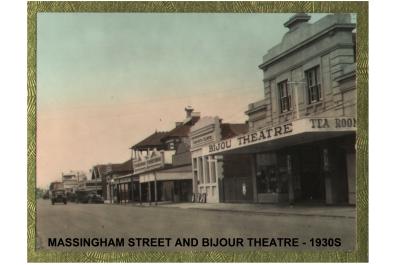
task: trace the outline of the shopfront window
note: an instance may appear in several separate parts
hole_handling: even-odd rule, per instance
[[[257,154],[256,158],[257,168],[256,176],[257,184],[257,193],[286,193],[288,184],[287,179],[287,170],[282,164],[280,160],[278,155],[274,153],[268,153],[264,154]]]
[[[260,167],[258,171],[257,172],[257,185],[258,183],[257,189],[259,193],[266,193],[277,192],[277,178],[276,171],[274,166],[263,166],[265,167]]]

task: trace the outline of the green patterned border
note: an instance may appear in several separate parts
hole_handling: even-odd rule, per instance
[[[368,262],[368,256],[368,2],[28,2],[28,66],[27,73],[28,81],[27,85],[28,91],[27,107],[28,115],[28,207],[27,211],[28,225],[28,262],[35,262],[314,262],[318,261],[331,262]],[[81,252],[37,251],[35,247],[36,229],[36,200],[35,196],[36,178],[36,51],[36,20],[38,12],[203,12],[226,13],[292,13],[296,12],[319,13],[357,13],[357,106],[358,124],[356,150],[357,150],[357,236],[356,250],[351,252],[339,251],[306,251],[302,252],[288,251],[254,251],[232,252],[202,252],[198,251],[176,252]]]

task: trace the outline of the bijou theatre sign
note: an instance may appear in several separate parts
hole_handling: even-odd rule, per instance
[[[343,133],[356,131],[356,118],[350,117],[343,117],[339,118],[308,118],[292,121],[281,125],[270,127],[265,127],[258,130],[214,143],[207,146],[203,147],[203,151],[209,155],[212,155],[261,143],[269,142],[286,137],[291,136],[306,134],[336,133],[339,135]]]

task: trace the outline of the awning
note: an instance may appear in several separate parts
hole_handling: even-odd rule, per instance
[[[192,179],[193,175],[192,174],[192,168],[191,164],[186,166],[173,168],[156,171],[141,174],[139,178],[139,182],[142,183],[156,181],[181,180]]]
[[[134,175],[131,173],[126,175],[115,177],[113,180],[115,181],[112,183],[116,184],[123,183],[128,183],[132,182],[132,177],[133,177],[133,181],[137,181],[139,180],[138,176],[132,176]]]
[[[227,139],[202,147],[203,155],[208,155],[242,153],[254,153],[277,149],[288,146],[317,141],[330,138],[356,133],[356,120],[354,117],[326,118],[318,118],[314,117],[296,120],[272,127],[266,127],[241,135]]]

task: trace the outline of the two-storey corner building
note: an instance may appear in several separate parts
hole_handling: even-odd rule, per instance
[[[353,31],[356,25],[351,23],[349,14],[341,14],[329,15],[312,24],[307,23],[311,16],[304,14],[296,14],[284,24],[289,30],[284,36],[281,43],[271,48],[263,58],[263,62],[259,67],[264,73],[264,99],[249,105],[248,115],[250,128],[255,129],[266,126],[280,124],[290,120],[313,116],[331,117],[344,116],[356,116],[355,65],[354,44]]]
[[[248,114],[250,127],[253,132],[262,127],[279,126],[293,122],[305,121],[305,125],[316,132],[295,137],[287,136],[287,146],[275,147],[275,151],[256,154],[258,201],[271,201],[271,193],[288,195],[289,200],[305,200],[322,201],[328,203],[355,203],[355,139],[356,117],[355,48],[353,33],[355,27],[349,14],[341,14],[329,15],[312,24],[307,23],[310,18],[307,14],[296,14],[284,24],[289,30],[279,44],[269,50],[260,66],[264,74],[264,100],[249,106]]]
[[[161,201],[184,202],[189,202],[192,198],[192,174],[191,157],[189,135],[191,127],[195,125],[200,119],[200,112],[194,112],[192,107],[185,108],[186,114],[186,118],[180,122],[176,122],[175,128],[168,132],[161,140],[165,143],[166,149],[174,152],[172,156],[172,162],[170,167],[161,170],[157,172],[159,180],[163,180],[160,188],[164,188],[160,194]]]
[[[139,177],[139,198],[141,202],[175,202],[190,201],[192,197],[191,155],[189,144],[189,135],[190,129],[200,118],[200,113],[194,112],[192,107],[185,108],[186,113],[186,117],[183,121],[175,123],[175,128],[167,132],[157,132],[132,147],[133,159],[134,175]]]
[[[149,202],[154,201],[154,195],[155,189],[154,185],[151,185],[151,180],[149,177],[150,172],[163,167],[170,164],[172,159],[172,151],[165,153],[165,144],[160,140],[168,133],[161,131],[157,131],[152,134],[141,141],[132,146],[131,148],[133,160],[133,165],[134,177],[137,177],[139,181],[139,202]]]
[[[284,24],[288,29],[281,42],[267,52],[260,67],[264,74],[264,98],[256,102],[250,104],[247,112],[249,129],[247,133],[226,139],[218,138],[217,134],[207,136],[207,130],[214,126],[217,122],[207,124],[193,133],[192,144],[193,157],[240,157],[243,164],[240,171],[224,166],[224,175],[230,169],[239,182],[228,186],[229,181],[224,181],[224,195],[233,187],[236,201],[270,202],[316,202],[330,204],[355,204],[355,146],[356,124],[356,85],[353,24],[349,14],[329,15],[312,24],[308,23],[310,17],[306,14],[296,14]],[[209,187],[200,181],[194,189],[207,193],[207,201],[217,201],[212,191],[204,191]],[[194,162],[194,180],[199,175],[204,175],[204,160],[199,159]],[[220,196],[218,201],[235,201],[224,199]]]

